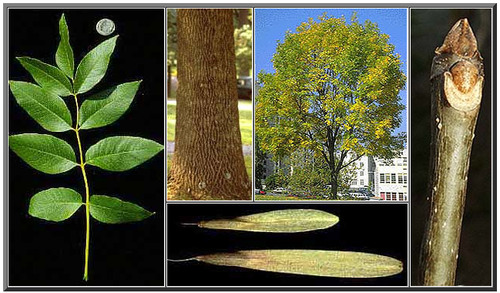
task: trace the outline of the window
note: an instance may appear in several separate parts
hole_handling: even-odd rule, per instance
[[[385,200],[386,199],[385,192],[380,192],[380,197],[383,199],[381,200]]]
[[[398,173],[398,184],[402,184],[403,182],[403,174],[402,173]]]
[[[402,176],[403,174],[403,183],[406,184],[407,184],[407,173],[403,173]]]
[[[393,173],[391,175],[391,183],[394,184],[396,183],[396,175],[397,174]]]
[[[385,178],[385,174],[381,173],[380,176],[380,183],[385,183],[385,179],[384,181]]]
[[[388,172],[386,175],[385,173],[385,183],[391,183],[391,176]]]
[[[360,179],[360,185],[364,186],[364,179]]]
[[[404,197],[402,192],[398,193],[398,200],[404,200]]]
[[[359,176],[364,176],[364,171],[360,171]]]
[[[396,193],[394,192],[386,192],[385,195],[385,200],[389,201],[393,201],[396,200]]]
[[[395,201],[397,200],[397,193],[395,192],[387,192],[386,195],[386,200],[390,200]]]
[[[351,185],[357,185],[357,179],[351,181]]]
[[[403,157],[403,166],[407,166],[407,157]]]
[[[363,161],[362,163],[361,161],[359,164],[360,167],[363,167],[364,165]]]

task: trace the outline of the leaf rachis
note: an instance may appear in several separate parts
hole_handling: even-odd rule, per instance
[[[80,161],[80,166],[84,182],[85,188],[85,207],[86,223],[86,227],[85,240],[86,238],[85,246],[85,250],[84,273],[83,280],[88,281],[88,265],[90,245],[90,205],[89,207],[90,191],[88,181],[85,169],[85,163],[83,158],[83,154],[81,141],[79,133],[78,123],[79,119],[79,107],[77,94],[73,93],[74,98],[76,110],[76,118],[74,130],[75,132],[78,146]]]

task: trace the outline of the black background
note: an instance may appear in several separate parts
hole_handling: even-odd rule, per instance
[[[429,210],[429,203],[426,199],[429,166],[430,136],[431,119],[430,114],[431,109],[430,86],[429,76],[435,49],[442,44],[447,33],[459,19],[467,17],[478,41],[479,51],[484,59],[485,79],[482,102],[477,124],[470,162],[465,210],[459,254],[456,281],[456,285],[491,286],[491,159],[491,148],[492,144],[491,129],[491,63],[491,10],[443,9],[411,9],[411,158],[412,244],[412,285],[417,285],[419,251]]]
[[[56,224],[28,216],[28,207],[31,196],[42,190],[54,187],[67,187],[75,189],[84,196],[84,187],[81,172],[77,167],[63,174],[50,175],[39,172],[31,168],[9,150],[9,286],[30,286],[107,285],[162,286],[164,281],[164,237],[163,152],[138,167],[126,172],[109,172],[90,166],[86,167],[92,194],[101,194],[118,197],[124,200],[133,202],[157,214],[141,222],[113,225],[103,224],[91,219],[91,234],[89,282],[82,281],[84,260],[85,218],[83,207],[68,220]],[[138,136],[154,140],[163,144],[164,138],[163,110],[164,106],[164,29],[163,10],[20,10],[10,9],[9,13],[9,79],[35,82],[14,58],[18,56],[30,56],[55,66],[55,54],[59,41],[58,24],[61,13],[65,13],[70,33],[70,41],[75,57],[75,69],[83,56],[102,41],[116,34],[120,34],[105,77],[94,89],[80,97],[80,102],[88,95],[121,83],[137,80],[143,80],[135,99],[127,112],[117,122],[102,128],[80,131],[84,150],[105,137],[119,135]],[[40,126],[18,105],[10,93],[9,98],[9,135],[28,132],[49,133]],[[105,17],[114,20],[117,30],[109,37],[100,36],[95,29],[96,22]],[[73,131],[52,134],[67,141],[76,149],[76,139]],[[74,101],[68,96],[66,100],[74,118]]]
[[[407,204],[287,204],[174,204],[170,203],[167,208],[168,226],[167,242],[168,246],[168,258],[175,260],[219,252],[234,252],[238,250],[279,249],[299,249],[342,250],[368,252],[389,256],[404,261],[404,271],[397,275],[383,278],[349,279],[307,276],[259,271],[235,267],[216,266],[195,261],[181,262],[168,262],[167,269],[168,277],[167,282],[169,286],[378,286],[407,285]],[[340,219],[339,223],[329,229],[299,233],[257,233],[237,231],[202,229],[195,226],[185,226],[180,223],[196,223],[203,220],[230,218],[250,214],[287,208],[309,208],[322,210],[337,215]]]

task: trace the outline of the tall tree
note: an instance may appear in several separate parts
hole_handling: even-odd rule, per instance
[[[192,199],[199,200],[222,199],[228,200],[243,199],[251,199],[251,184],[245,168],[239,123],[233,31],[233,11],[224,9],[180,9],[177,14],[178,42],[178,78],[179,86],[177,94],[175,148],[171,168],[168,175],[168,199]]]
[[[287,156],[300,147],[313,151],[316,157],[323,158],[329,169],[330,197],[336,199],[340,173],[362,155],[372,155],[384,158],[392,158],[403,146],[406,133],[392,134],[402,121],[401,113],[404,108],[398,95],[400,90],[404,87],[406,78],[401,70],[400,56],[394,52],[394,46],[388,43],[389,36],[381,33],[376,24],[368,21],[361,25],[354,15],[349,24],[344,18],[330,18],[323,14],[317,22],[312,19],[298,27],[296,33],[287,32],[284,41],[278,44],[276,53],[273,58],[275,73],[259,73],[259,82],[262,87],[257,97],[256,112],[256,130],[261,140],[261,149],[278,157]]]

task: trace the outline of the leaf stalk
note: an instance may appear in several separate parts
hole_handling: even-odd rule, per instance
[[[77,94],[73,94],[75,102],[76,110],[76,119],[75,126],[74,130],[76,135],[79,152],[80,159],[80,163],[79,165],[81,169],[85,187],[85,202],[86,224],[86,231],[85,254],[84,271],[83,280],[86,281],[88,280],[88,262],[89,258],[90,236],[90,197],[89,186],[87,177],[85,169],[85,164],[83,157],[82,145],[79,133],[79,106],[78,101]]]

